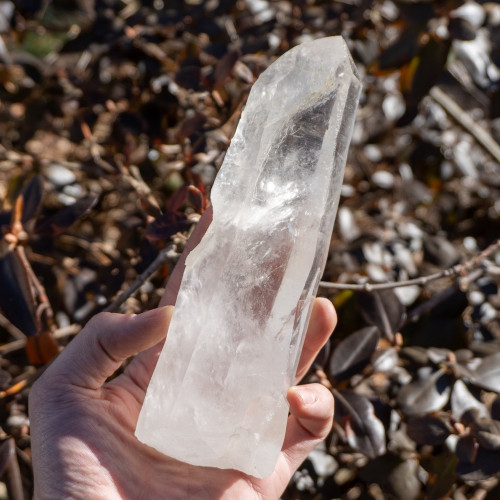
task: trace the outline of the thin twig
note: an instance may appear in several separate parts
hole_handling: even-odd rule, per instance
[[[465,111],[443,91],[438,87],[435,86],[430,90],[429,95],[454,119],[484,147],[493,157],[496,161],[500,163],[500,146],[485,129],[475,122],[471,115]]]
[[[484,260],[500,248],[500,239],[480,253],[463,263],[433,274],[409,280],[395,282],[379,283],[375,284],[371,283],[351,284],[347,283],[335,283],[320,281],[319,286],[330,289],[341,290],[361,291],[368,292],[379,290],[383,290],[409,286],[424,286],[430,282],[439,279],[460,276],[475,268],[479,267]]]
[[[58,339],[77,334],[81,329],[81,325],[73,324],[56,330],[52,334],[55,339]],[[0,354],[2,355],[19,350],[24,348],[26,344],[26,340],[19,339],[0,346]]]
[[[9,438],[6,442],[6,446],[8,447],[8,463],[7,470],[8,480],[7,484],[9,496],[13,500],[24,500],[25,496],[22,481],[21,473],[17,459],[15,442],[13,438]]]
[[[16,454],[20,462],[22,463],[31,470],[32,470],[32,461],[30,456],[19,448],[16,447]]]
[[[36,320],[39,330],[38,334],[42,331],[41,318],[41,314],[44,310],[48,325],[52,327],[54,314],[51,305],[44,287],[33,270],[26,255],[24,247],[19,244],[16,248],[16,252],[21,262],[32,285],[35,289],[39,300],[43,307],[36,309]]]
[[[79,246],[83,249],[93,254],[98,261],[102,265],[107,266],[112,264],[112,259],[103,249],[101,244],[97,242],[92,242],[80,237],[68,234],[64,234],[59,236],[59,240],[63,243],[75,244]]]
[[[12,323],[4,316],[0,313],[0,327],[4,328],[11,336],[17,339],[21,342],[24,342],[26,338],[26,335],[18,328]]]
[[[81,329],[81,326],[77,324],[72,324],[58,329],[54,331],[52,335],[56,339],[58,339],[66,337],[77,334]]]
[[[133,283],[124,291],[109,305],[103,310],[106,312],[111,312],[115,311],[130,297],[145,283],[152,277],[163,264],[170,260],[175,260],[178,255],[175,251],[174,245],[169,245],[168,247],[160,251],[159,255],[156,258],[141,275],[139,275]]]

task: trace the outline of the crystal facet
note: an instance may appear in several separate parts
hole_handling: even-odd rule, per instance
[[[267,477],[273,471],[283,442],[288,412],[286,392],[294,377],[312,304],[326,260],[361,86],[347,47],[342,37],[330,37],[304,43],[287,52],[262,73],[252,89],[238,127],[212,189],[213,221],[203,239],[188,258],[167,339],[149,386],[136,429],[138,439],[169,456],[194,465],[236,469],[257,477]]]

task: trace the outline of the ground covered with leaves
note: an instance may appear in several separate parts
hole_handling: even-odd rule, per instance
[[[32,482],[27,396],[30,386],[49,361],[94,314],[105,309],[134,313],[157,306],[164,284],[196,221],[207,206],[210,188],[235,129],[253,81],[276,57],[300,42],[321,36],[342,35],[348,44],[364,83],[327,270],[320,293],[332,299],[340,316],[337,331],[306,378],[331,388],[336,398],[336,420],[331,437],[301,466],[283,497],[287,499],[500,499],[500,253],[494,245],[500,236],[500,10],[497,2],[428,1],[200,0],[173,1],[100,0],[0,1],[0,449],[0,498],[31,498]],[[439,273],[442,279],[420,279],[405,287],[377,289],[369,285],[415,279]]]

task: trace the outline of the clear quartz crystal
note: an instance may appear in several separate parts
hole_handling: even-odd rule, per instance
[[[328,37],[299,45],[286,53],[263,72],[252,88],[238,127],[212,189],[213,221],[203,239],[188,258],[167,339],[149,386],[136,429],[138,439],[171,457],[195,465],[236,469],[257,477],[266,477],[272,473],[283,443],[288,411],[286,392],[295,374],[313,301],[326,260],[342,182],[346,156],[352,132],[361,85],[346,44],[341,37]]]

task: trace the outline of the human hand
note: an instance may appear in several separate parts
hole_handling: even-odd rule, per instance
[[[273,474],[267,479],[257,479],[237,471],[192,466],[167,457],[137,440],[134,433],[140,409],[173,312],[171,305],[165,306],[136,316],[105,313],[98,314],[64,350],[31,389],[29,404],[36,499],[169,499],[245,499],[249,498],[278,499],[293,474],[309,453],[330,432],[333,416],[333,397],[325,387],[315,384],[291,388],[288,394],[290,413],[283,447]],[[330,301],[316,298],[297,373],[296,383],[305,374],[319,351],[330,335],[336,323],[336,314]],[[166,288],[161,304],[174,304],[184,265],[181,259]],[[196,245],[209,222],[206,216],[196,229],[185,253]],[[126,359],[139,352],[124,372],[110,382],[104,383]]]

